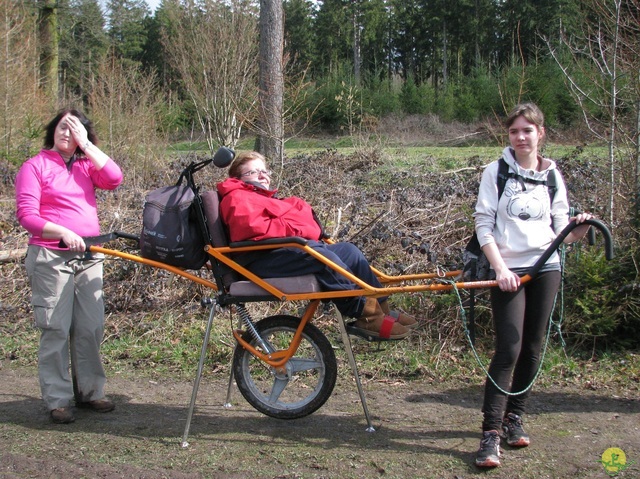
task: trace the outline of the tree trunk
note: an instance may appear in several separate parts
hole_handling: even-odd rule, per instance
[[[282,0],[261,0],[259,27],[260,34],[259,49],[259,134],[255,148],[269,160],[282,164],[284,156],[284,135],[283,116],[284,86],[283,63],[284,33],[284,20]]]
[[[618,87],[619,83],[618,71],[620,31],[621,0],[615,0],[615,16],[614,33],[612,40],[611,58],[609,70],[611,79],[610,86],[610,112],[609,139],[610,179],[610,192],[609,205],[610,211],[609,224],[613,226],[615,207],[615,182],[616,161],[615,152],[617,148],[617,133],[618,129],[617,122],[617,112],[619,95],[619,91]]]
[[[448,71],[447,67],[448,63],[448,55],[447,34],[446,21],[443,21],[443,26],[442,24],[443,29],[442,34],[443,39],[442,42],[442,67],[443,85],[446,89],[448,82]]]
[[[39,35],[40,59],[40,87],[47,97],[52,103],[56,102],[58,95],[58,76],[59,54],[58,45],[59,41],[58,24],[58,0],[41,0],[39,7],[38,29]]]
[[[640,99],[638,99],[636,103],[636,121],[635,144],[635,158],[636,160],[635,167],[636,209],[635,207],[636,237],[640,237]]]
[[[361,29],[359,19],[358,5],[355,5],[352,19],[353,25],[353,44],[354,70],[354,74],[355,84],[359,86],[361,81],[361,67],[362,63],[361,52]]]

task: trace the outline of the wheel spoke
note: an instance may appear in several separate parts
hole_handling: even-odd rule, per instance
[[[289,378],[281,378],[275,377],[274,380],[273,386],[270,393],[269,397],[269,401],[271,404],[275,404],[286,387],[289,382]]]
[[[291,366],[291,372],[297,372],[309,370],[319,370],[324,368],[322,361],[316,359],[308,358],[299,358],[293,357],[288,362]]]

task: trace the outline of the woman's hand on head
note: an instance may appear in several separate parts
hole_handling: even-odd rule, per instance
[[[78,118],[72,115],[68,115],[67,122],[69,126],[72,135],[76,143],[82,148],[88,141],[88,133],[85,127]]]

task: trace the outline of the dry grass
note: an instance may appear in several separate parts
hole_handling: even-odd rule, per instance
[[[418,159],[405,160],[402,164],[371,147],[346,155],[334,150],[291,158],[274,173],[273,183],[279,186],[281,196],[299,195],[311,203],[330,234],[336,239],[357,243],[376,267],[393,274],[459,268],[466,241],[472,230],[471,213],[483,165],[490,160],[476,156],[471,148],[468,160],[455,159],[455,166],[445,171],[438,165],[454,164],[445,158],[429,162]],[[151,366],[159,371],[191,371],[196,361],[207,312],[200,307],[200,298],[211,294],[202,287],[166,272],[124,260],[109,257],[105,263],[105,290],[107,321],[105,352],[107,359],[115,365]],[[430,323],[405,346],[399,346],[390,357],[401,358],[409,347],[430,348],[436,365],[442,359],[454,355],[466,346],[457,298],[451,294],[396,295],[392,300],[409,313],[431,319]],[[2,356],[33,363],[35,344],[29,302],[29,290],[22,266],[18,261],[1,263],[0,311],[2,315]],[[126,178],[125,183],[114,193],[100,193],[99,203],[103,231],[119,230],[138,234],[141,223],[141,208],[145,192],[135,187],[136,179]],[[26,248],[27,234],[15,222],[12,182],[15,171],[11,165],[4,165],[6,172],[0,192],[0,251]],[[409,359],[384,366],[372,374],[416,375],[427,368],[426,362]],[[149,189],[175,182],[184,164],[194,158],[186,157],[155,171]],[[215,333],[223,346],[211,351],[213,361],[229,362],[231,341],[226,320]],[[584,188],[572,190],[573,199],[578,205],[597,212],[596,190]],[[206,190],[224,177],[224,171],[213,168],[198,173],[197,182]],[[479,304],[478,338],[490,338],[488,313],[482,300]],[[595,169],[587,171],[576,162],[580,185],[590,184],[584,173],[597,174]],[[136,252],[135,245],[121,241],[108,247]],[[565,176],[572,178],[573,168],[565,168]],[[285,309],[297,306],[280,305]]]

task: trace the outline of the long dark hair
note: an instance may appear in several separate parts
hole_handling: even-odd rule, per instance
[[[58,113],[46,126],[45,128],[44,149],[51,149],[55,146],[54,136],[56,127],[63,117],[70,114],[78,118],[87,131],[89,141],[97,145],[98,140],[93,124],[81,111],[71,108],[65,108]],[[82,156],[83,152],[79,145],[74,153]]]

